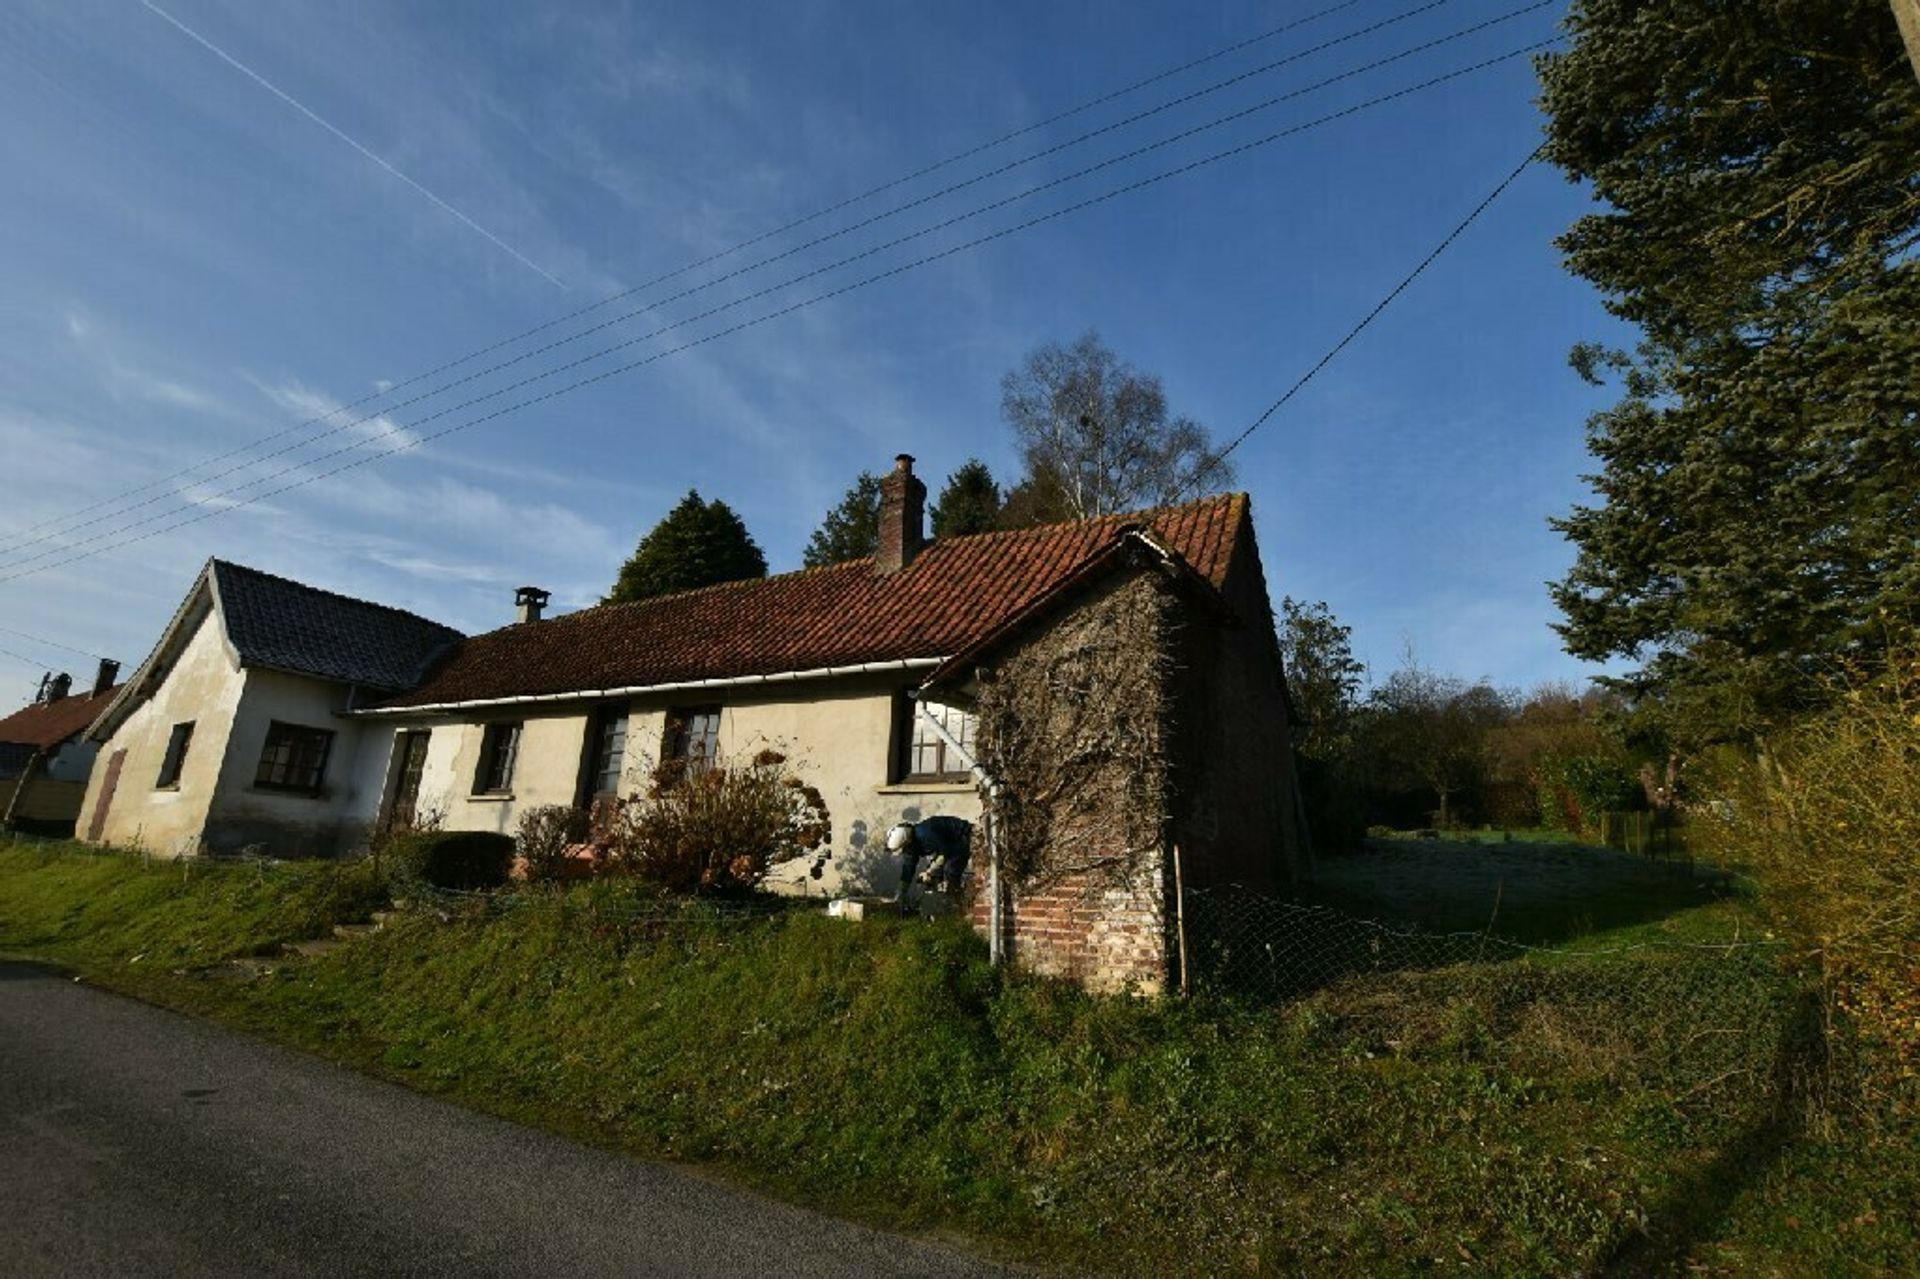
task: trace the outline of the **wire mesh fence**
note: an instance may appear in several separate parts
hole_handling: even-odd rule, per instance
[[[1190,977],[1196,990],[1295,1004],[1321,1032],[1363,1055],[1453,1055],[1562,1077],[1570,1072],[1660,1089],[1670,1098],[1732,1114],[1784,1097],[1794,1071],[1816,1056],[1819,1033],[1815,991],[1789,964],[1786,947],[1764,937],[1705,942],[1659,939],[1609,946],[1531,945],[1486,932],[1429,933],[1366,920],[1327,907],[1296,904],[1234,887],[1189,891],[1186,904]]]
[[[1662,954],[1751,959],[1779,956],[1779,945],[1765,938],[1738,938],[1717,942],[1654,940],[1611,946],[1546,946],[1524,943],[1489,931],[1429,932],[1361,918],[1326,906],[1299,904],[1232,885],[1188,890],[1185,905],[1194,977],[1220,990],[1279,998],[1305,993],[1354,975],[1429,970],[1458,965],[1519,961],[1556,965]]]

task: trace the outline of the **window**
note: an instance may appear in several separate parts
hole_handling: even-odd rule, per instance
[[[254,781],[255,788],[291,791],[315,795],[320,789],[334,733],[326,730],[274,721],[270,723]]]
[[[900,759],[895,770],[897,780],[961,781],[969,778],[975,731],[975,717],[962,709],[932,702],[917,702],[910,697],[902,699],[905,724],[897,739],[901,742]],[[965,754],[953,749],[928,720],[930,714],[964,748]]]
[[[155,787],[169,789],[178,787],[185,758],[194,732],[195,722],[189,721],[173,725]]]
[[[693,774],[704,772],[717,760],[720,713],[718,706],[675,710],[669,713],[665,747],[666,758],[686,761],[686,773]]]
[[[474,794],[504,794],[510,792],[522,727],[520,722],[488,724],[484,730],[479,765],[472,788]]]
[[[590,806],[596,798],[617,794],[624,766],[624,755],[628,723],[628,708],[624,705],[602,707],[589,724],[583,786],[583,806]]]

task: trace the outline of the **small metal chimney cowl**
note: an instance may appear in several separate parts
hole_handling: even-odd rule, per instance
[[[102,658],[99,663],[90,695],[94,697],[100,696],[114,686],[120,666],[120,662]]]
[[[71,692],[72,678],[68,673],[62,673],[53,677],[48,686],[46,697],[48,703],[56,702],[65,698]]]
[[[518,622],[523,623],[537,622],[541,619],[543,611],[550,597],[550,592],[534,586],[523,586],[517,590],[515,598]]]

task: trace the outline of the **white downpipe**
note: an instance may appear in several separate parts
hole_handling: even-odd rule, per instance
[[[979,763],[973,753],[960,743],[928,708],[918,691],[910,693],[921,716],[946,745],[966,761],[970,773],[987,792],[988,800],[986,819],[989,869],[989,927],[990,960],[995,966],[1004,962],[1000,843],[997,800],[1000,792],[999,784]]]

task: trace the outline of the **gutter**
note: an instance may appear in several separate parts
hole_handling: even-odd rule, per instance
[[[942,664],[946,658],[921,658],[825,667],[748,676],[713,678],[598,689],[574,690],[556,693],[531,694],[414,705],[353,709],[344,713],[353,717],[397,716],[436,713],[518,705],[612,699],[678,691],[776,684],[853,675],[930,670]]]

